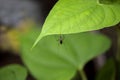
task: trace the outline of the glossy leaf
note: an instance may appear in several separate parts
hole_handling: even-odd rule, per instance
[[[6,66],[2,68],[0,68],[0,80],[26,80],[27,74],[27,70],[23,67],[19,65],[8,65],[10,66]]]
[[[96,30],[107,27],[115,25],[120,22],[120,1],[118,0],[113,3],[108,5],[104,4],[100,4],[98,1],[100,0],[58,0],[58,1],[51,11],[47,17],[47,18],[43,26],[42,32],[40,34],[33,46],[34,47],[41,38],[48,35],[57,34],[67,34],[78,33],[87,31]]]
[[[107,61],[105,65],[101,68],[99,74],[97,76],[96,80],[115,80],[115,71],[116,73],[115,68],[115,64],[113,59],[111,59]]]

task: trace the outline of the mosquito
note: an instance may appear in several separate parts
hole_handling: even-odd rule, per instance
[[[59,38],[59,42],[62,46],[63,42],[63,38],[64,38],[61,34]]]

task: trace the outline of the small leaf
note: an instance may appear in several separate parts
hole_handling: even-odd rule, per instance
[[[33,75],[39,80],[70,80],[75,74],[77,70],[82,70],[84,66],[88,61],[101,54],[105,52],[110,46],[110,40],[104,36],[100,34],[89,33],[85,33],[69,35],[61,35],[61,38],[60,35],[56,35],[44,37],[36,47],[31,51],[30,49],[33,43],[38,32],[39,31],[34,31],[32,32],[31,32],[27,35],[22,35],[21,41],[22,45],[21,44],[22,55],[21,55],[23,60],[30,70]],[[62,39],[62,43],[61,41]]]
[[[43,28],[40,35],[39,36],[33,46],[34,47],[42,37],[49,35],[58,34],[67,34],[78,33],[87,31],[96,30],[107,27],[115,25],[120,22],[120,1],[118,0],[112,4],[110,5],[101,4],[97,1],[99,0],[58,0],[58,1],[51,11],[47,17],[47,18],[43,26]]]
[[[106,63],[100,70],[99,74],[97,76],[96,80],[115,80],[115,64],[113,59],[109,59]]]
[[[11,64],[13,65],[6,66],[2,68],[0,68],[0,80],[26,80],[27,74],[27,70],[23,67],[19,65],[13,64],[15,65]]]

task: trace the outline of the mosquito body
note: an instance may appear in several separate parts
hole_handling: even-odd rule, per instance
[[[63,36],[60,35],[59,42],[62,46],[63,43]]]

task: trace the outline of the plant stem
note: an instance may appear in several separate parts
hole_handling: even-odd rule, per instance
[[[117,26],[117,45],[116,58],[116,80],[120,80],[119,73],[120,75],[120,67],[119,69],[120,65],[120,27],[119,29],[120,26],[118,24]]]
[[[110,5],[108,4],[113,4],[116,0],[99,0],[97,1],[101,4]]]
[[[87,80],[86,74],[85,74],[84,70],[80,70],[79,72],[82,79],[83,80]]]
[[[117,38],[118,36],[117,43],[117,50],[116,57],[117,61],[119,61],[120,63],[120,29],[118,25],[117,30]]]

